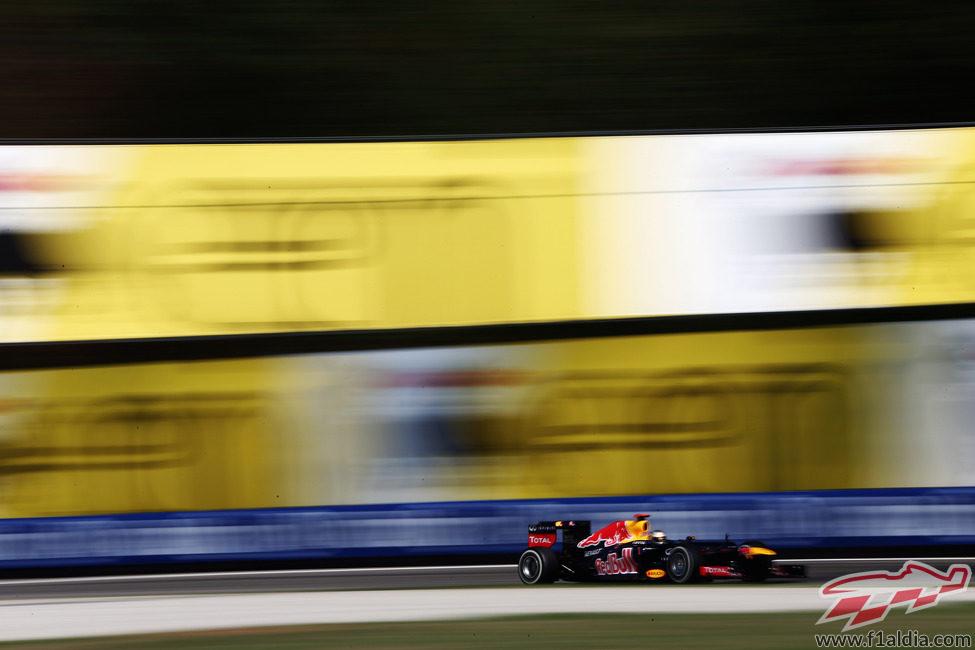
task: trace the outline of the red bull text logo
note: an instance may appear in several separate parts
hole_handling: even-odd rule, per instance
[[[637,573],[637,566],[632,557],[633,548],[625,548],[622,552],[622,557],[618,559],[615,553],[610,553],[605,561],[598,559],[595,562],[596,571],[598,575],[606,575],[633,574]]]
[[[883,621],[892,607],[905,605],[908,613],[935,606],[943,596],[960,594],[966,591],[972,575],[971,567],[960,564],[952,564],[946,573],[919,561],[907,561],[898,572],[877,571],[849,574],[829,581],[820,588],[820,597],[836,600],[816,624],[846,619],[844,631]]]

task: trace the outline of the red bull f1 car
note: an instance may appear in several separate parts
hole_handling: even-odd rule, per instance
[[[718,541],[704,541],[691,537],[671,541],[662,530],[650,530],[648,514],[637,514],[633,520],[618,520],[592,533],[590,520],[542,521],[529,526],[529,547],[520,556],[518,570],[521,581],[529,585],[551,583],[557,580],[578,581],[666,581],[682,584],[719,578],[735,578],[758,583],[770,577],[804,577],[804,566],[772,564],[776,553],[761,542],[753,541],[738,544],[726,539]],[[561,532],[561,550],[557,551],[559,538]]]

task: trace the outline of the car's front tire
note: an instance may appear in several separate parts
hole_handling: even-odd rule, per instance
[[[559,571],[559,562],[557,556],[551,549],[543,547],[532,547],[523,552],[518,562],[518,571],[521,582],[528,585],[543,584],[550,584],[557,579]]]
[[[750,558],[745,561],[743,569],[743,581],[756,583],[762,582],[771,575],[772,562],[770,556],[764,555]],[[766,544],[760,541],[754,540],[747,541],[742,545],[767,548]]]
[[[679,584],[684,584],[695,581],[698,577],[699,569],[701,565],[701,554],[699,550],[692,546],[678,546],[673,548],[667,558],[667,575],[672,582]]]

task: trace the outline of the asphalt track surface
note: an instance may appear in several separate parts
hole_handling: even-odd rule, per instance
[[[464,619],[529,614],[615,612],[702,612],[715,613],[803,611],[822,612],[824,603],[817,587],[831,577],[867,570],[895,570],[908,558],[878,560],[851,559],[807,562],[809,579],[790,585],[775,580],[763,585],[742,585],[731,580],[711,585],[561,585],[526,587],[520,585],[513,565],[308,570],[138,576],[118,576],[4,580],[0,584],[0,642],[189,631],[336,623]],[[974,561],[975,557],[927,559],[938,568]],[[954,592],[954,600],[975,602],[975,591]]]
[[[47,599],[222,594],[270,593],[412,589],[431,589],[518,586],[519,582],[515,565],[467,565],[450,567],[408,567],[292,570],[288,571],[250,571],[214,573],[109,576],[0,580],[0,601]],[[875,569],[891,571],[898,569],[909,559],[925,561],[941,570],[954,563],[975,564],[975,557],[935,558],[899,558],[871,559],[790,560],[786,562],[806,565],[807,576],[805,580],[771,580],[768,586],[795,583],[817,586],[830,579],[844,574]],[[671,585],[647,585],[648,588],[667,588]]]

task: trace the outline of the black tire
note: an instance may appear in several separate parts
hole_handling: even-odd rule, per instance
[[[521,582],[528,585],[545,584],[553,583],[557,579],[559,572],[559,562],[557,556],[551,549],[543,547],[533,547],[524,551],[518,560],[518,571]]]
[[[678,546],[673,548],[667,558],[667,575],[672,582],[679,584],[685,584],[696,581],[699,578],[698,571],[701,565],[701,553],[696,547],[690,546]]]

